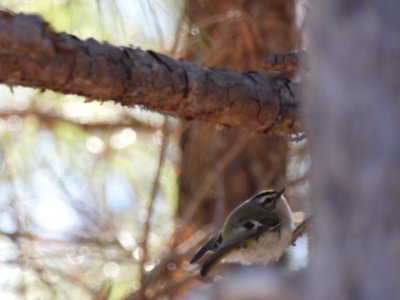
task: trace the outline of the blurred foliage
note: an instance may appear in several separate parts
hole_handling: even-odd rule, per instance
[[[15,12],[32,13],[38,14],[48,21],[56,31],[65,31],[83,38],[93,38],[108,41],[112,43],[126,46],[131,45],[154,49],[169,49],[174,42],[176,29],[183,6],[183,0],[24,0],[0,0],[0,8],[9,9]]]
[[[0,299],[19,299],[22,295],[27,299],[120,299],[131,290],[139,287],[138,261],[142,254],[138,244],[147,213],[146,209],[158,164],[158,155],[162,141],[163,116],[138,109],[127,109],[110,103],[85,103],[82,97],[62,95],[48,91],[42,92],[25,88],[0,86]],[[56,30],[69,32],[83,38],[91,37],[120,45],[132,45],[161,50],[169,48],[174,38],[182,4],[178,1],[144,1],[46,0],[30,1],[0,0],[0,7],[16,12],[35,13],[45,18]],[[166,158],[160,177],[160,188],[155,199],[156,203],[152,218],[148,253],[150,262],[158,258],[171,234],[177,198],[176,171],[178,156],[175,141],[170,139]],[[144,266],[149,270],[153,265],[149,263]]]

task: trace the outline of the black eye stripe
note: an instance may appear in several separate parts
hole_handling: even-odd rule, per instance
[[[269,202],[275,199],[275,195],[273,196],[265,197],[263,198],[263,202]]]

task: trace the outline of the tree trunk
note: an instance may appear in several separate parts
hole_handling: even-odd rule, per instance
[[[311,100],[305,112],[311,137],[311,153],[313,161],[312,194],[315,203],[316,217],[314,226],[315,241],[306,299],[364,299],[399,299],[400,295],[400,183],[400,141],[398,131],[400,127],[400,83],[398,73],[400,66],[400,19],[398,15],[400,3],[395,1],[314,1],[312,9],[311,38],[313,49],[310,54],[312,81]]]
[[[259,135],[248,137],[248,133],[238,128],[217,130],[215,126],[203,124],[194,124],[189,126],[185,124],[186,128],[181,137],[182,154],[179,201],[179,216],[190,220],[191,228],[198,228],[209,223],[220,225],[227,213],[249,196],[264,188],[281,188],[285,181],[287,148],[287,142]],[[297,30],[295,24],[295,6],[292,0],[255,1],[215,0],[211,1],[188,1],[186,9],[191,25],[188,45],[187,60],[198,60],[202,65],[227,68],[239,71],[260,70],[267,55],[269,54],[294,50],[297,42]],[[199,190],[205,182],[213,182],[199,200]],[[187,212],[193,209],[193,197],[201,203],[190,216]],[[230,161],[221,167],[221,160],[228,160],[231,154]],[[188,230],[188,235],[194,231]]]

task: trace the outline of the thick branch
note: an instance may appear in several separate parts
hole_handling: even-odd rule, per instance
[[[254,72],[243,74],[220,69],[204,69],[192,63],[174,60],[164,55],[149,51],[113,46],[90,39],[83,41],[71,35],[55,32],[38,16],[20,14],[14,15],[7,12],[0,12],[0,81],[8,85],[19,85],[54,90],[63,93],[71,93],[86,96],[93,99],[110,100],[128,106],[141,105],[149,109],[187,119],[193,119],[231,126],[239,125],[244,128],[278,135],[293,134],[302,130],[298,117],[297,89],[294,84],[269,74]]]

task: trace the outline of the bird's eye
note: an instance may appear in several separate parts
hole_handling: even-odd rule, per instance
[[[276,198],[276,193],[272,194],[265,194],[257,196],[256,200],[257,204],[264,206],[269,204],[273,202]]]
[[[254,228],[255,224],[253,222],[249,221],[248,221],[242,225],[248,230],[250,230]]]

